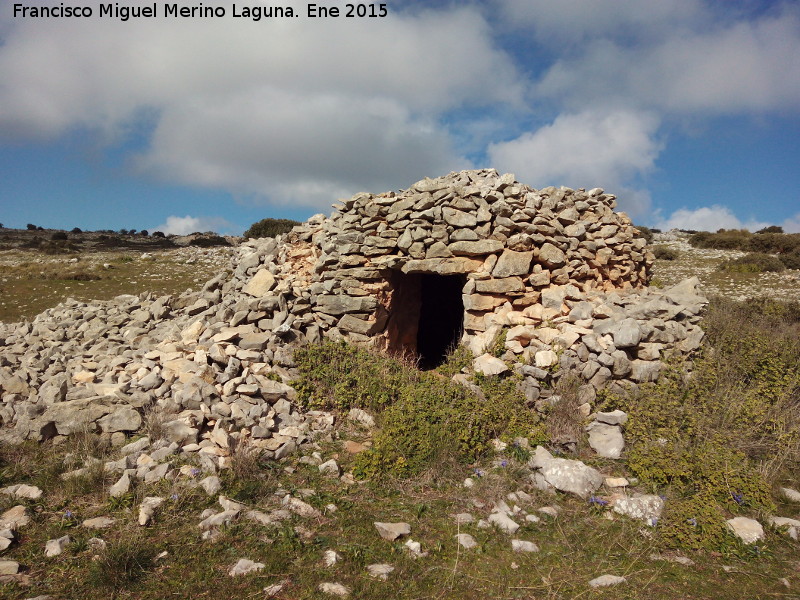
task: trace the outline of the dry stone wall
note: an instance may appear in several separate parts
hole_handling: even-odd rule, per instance
[[[483,344],[498,309],[508,303],[518,311],[541,303],[542,292],[556,286],[572,285],[579,292],[640,288],[646,284],[652,261],[644,240],[624,213],[614,213],[615,197],[598,188],[587,191],[553,187],[537,190],[517,182],[512,174],[500,175],[494,170],[456,172],[436,179],[424,179],[401,193],[359,194],[344,202],[323,227],[323,240],[316,270],[320,280],[311,288],[313,311],[336,319],[322,317],[321,327],[333,328],[357,341],[382,333],[394,310],[392,272],[466,276],[463,290],[464,326],[466,337],[476,335]]]
[[[589,406],[600,387],[653,381],[661,371],[664,352],[693,352],[704,337],[698,323],[705,300],[692,279],[666,291],[645,288],[652,257],[626,215],[613,212],[614,198],[598,189],[587,191],[550,188],[535,190],[493,170],[454,173],[435,180],[426,179],[399,193],[359,194],[341,204],[330,218],[318,215],[277,239],[248,240],[239,246],[230,267],[199,289],[176,296],[120,296],[112,301],[84,303],[71,300],[36,317],[31,323],[0,324],[0,438],[7,442],[63,436],[83,430],[96,431],[115,439],[148,426],[144,417],[154,410],[161,414],[167,440],[201,456],[210,470],[223,465],[233,446],[245,439],[279,458],[333,424],[333,415],[300,412],[294,402],[292,345],[339,338],[386,347],[414,337],[397,324],[411,293],[401,285],[405,276],[457,276],[461,286],[457,310],[463,312],[464,342],[476,356],[475,369],[490,374],[515,369],[530,403],[550,402],[553,381],[565,372],[578,372],[583,380],[582,397]],[[504,333],[504,360],[482,353]]]

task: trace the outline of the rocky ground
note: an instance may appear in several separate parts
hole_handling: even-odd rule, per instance
[[[722,296],[737,300],[744,300],[748,298],[768,296],[773,299],[790,301],[800,299],[800,271],[788,269],[777,273],[734,273],[718,271],[719,265],[726,261],[744,256],[744,252],[732,250],[702,249],[694,248],[688,244],[690,234],[674,231],[654,234],[652,245],[660,245],[676,250],[679,254],[675,261],[657,260],[653,271],[654,283],[664,286],[670,286],[688,277],[697,276],[700,280],[702,289],[707,296]]]
[[[625,413],[593,413],[588,423],[589,446],[569,459],[529,445],[526,439],[494,443],[495,453],[479,464],[446,466],[413,481],[357,482],[351,473],[353,457],[372,445],[374,417],[358,410],[345,414],[299,410],[291,383],[297,371],[280,337],[291,333],[292,310],[260,294],[221,298],[251,284],[267,251],[256,243],[242,250],[250,262],[233,275],[218,272],[229,262],[230,250],[190,248],[122,259],[104,255],[76,257],[89,272],[138,265],[136,285],[149,286],[190,273],[195,291],[184,293],[139,293],[136,286],[104,303],[71,300],[26,324],[2,328],[3,423],[6,442],[32,441],[2,448],[0,479],[0,595],[13,599],[89,597],[144,598],[223,596],[296,598],[349,597],[525,598],[598,597],[660,598],[791,597],[800,585],[800,565],[795,561],[800,493],[783,489],[780,513],[728,520],[738,542],[732,555],[662,551],[652,538],[665,500],[636,484],[623,465]],[[776,295],[800,290],[795,273],[727,279],[713,271],[718,263],[736,253],[688,249],[683,235],[669,233],[655,240],[680,250],[677,261],[657,261],[653,276],[666,289],[686,275],[697,275],[707,294],[750,295],[769,287]],[[72,258],[22,257],[8,250],[4,303],[22,286],[13,274],[25,269],[70,268]],[[256,329],[269,311],[268,335]]]

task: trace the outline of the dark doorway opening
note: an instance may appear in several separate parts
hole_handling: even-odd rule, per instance
[[[395,271],[391,281],[394,291],[388,327],[390,351],[416,358],[420,369],[432,369],[442,364],[450,351],[458,345],[463,331],[463,308],[462,292],[466,279],[464,275],[408,274]]]

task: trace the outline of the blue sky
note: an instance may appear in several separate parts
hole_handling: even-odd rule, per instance
[[[14,19],[10,0],[0,6],[0,223],[15,228],[31,223],[51,228],[162,230],[177,233],[211,230],[236,234],[263,217],[303,219],[356,192],[405,188],[422,178],[462,169],[492,166],[534,186],[605,187],[639,225],[704,229],[782,225],[788,231],[800,231],[800,3],[687,0],[489,0],[482,2],[389,1],[387,19],[274,19],[258,21],[231,18],[234,1],[208,0],[202,4],[226,7],[225,19],[139,19],[126,22],[98,17],[98,0],[77,2],[95,9],[93,19]],[[129,0],[120,5],[153,4]],[[305,2],[292,4],[304,14]],[[41,0],[40,7],[60,4]]]

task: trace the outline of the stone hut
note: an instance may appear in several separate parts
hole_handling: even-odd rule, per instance
[[[419,359],[421,367],[436,366],[454,345],[462,342],[476,355],[472,369],[487,376],[514,372],[518,387],[532,406],[549,407],[562,374],[578,374],[581,414],[589,415],[598,390],[631,387],[657,379],[669,354],[689,355],[700,347],[705,334],[699,324],[706,301],[695,277],[663,290],[646,286],[652,259],[644,240],[623,213],[614,213],[614,197],[599,190],[533,189],[491,169],[422,180],[400,193],[360,194],[339,204],[331,217],[318,215],[278,238],[246,240],[231,252],[230,266],[197,290],[157,297],[149,293],[86,303],[71,299],[25,323],[0,325],[0,444],[62,436],[87,429],[124,441],[125,433],[140,429],[145,409],[156,408],[171,417],[164,424],[169,441],[191,449],[211,471],[224,465],[230,450],[228,435],[244,436],[275,458],[286,456],[314,432],[329,430],[335,416],[315,411],[304,413],[295,404],[293,346],[329,338],[367,344]],[[453,379],[469,386],[469,375],[460,372]],[[164,476],[166,464],[144,478]]]
[[[639,288],[646,285],[652,260],[644,239],[624,213],[614,211],[616,198],[599,188],[589,190],[549,187],[537,190],[516,181],[515,176],[491,169],[460,172],[418,182],[405,191],[376,194],[360,193],[336,206],[331,218],[315,217],[288,237],[291,269],[293,295],[302,307],[303,320],[329,336],[341,336],[357,343],[370,342],[392,353],[410,355],[419,359],[422,366],[436,366],[457,343],[466,343],[479,355],[505,324],[537,323],[560,315],[565,298],[581,299],[586,293]],[[285,282],[286,269],[278,278]]]

